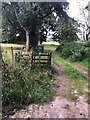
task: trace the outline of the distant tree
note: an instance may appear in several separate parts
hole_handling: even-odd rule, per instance
[[[55,26],[55,31],[53,36],[53,40],[54,40],[60,43],[60,42],[67,41],[67,42],[74,41],[79,39],[77,33],[79,30],[77,28],[77,23],[72,21],[71,21],[66,24],[64,23],[66,22],[64,22],[59,19],[56,23]]]

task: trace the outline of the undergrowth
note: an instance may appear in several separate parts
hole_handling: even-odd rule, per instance
[[[21,65],[20,64],[13,67],[12,66],[8,64],[4,64],[3,66],[2,79],[2,91],[3,95],[2,98],[3,104],[3,108],[10,105],[11,106],[22,105],[26,105],[32,103],[37,103],[50,102],[52,100],[55,93],[55,72],[54,67],[49,68],[43,67],[41,68],[37,67],[31,70],[31,68],[27,66]]]

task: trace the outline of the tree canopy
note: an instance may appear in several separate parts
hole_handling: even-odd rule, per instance
[[[59,24],[61,19],[63,22],[64,20],[64,26],[66,22],[67,24],[71,18],[68,16],[66,11],[68,7],[68,3],[66,2],[56,2],[52,3],[48,2],[49,3],[45,2],[44,3],[42,2],[37,3],[35,2],[13,2],[9,3],[2,3],[2,36],[4,37],[3,39],[11,41],[11,40],[14,41],[25,41],[26,38],[26,46],[27,50],[31,47],[29,46],[35,47],[39,40],[41,43],[46,40],[47,34],[49,30],[56,31],[60,32],[59,31],[59,29],[56,30],[55,28],[55,24],[57,21],[57,16],[60,20],[58,21],[59,28],[62,29],[62,28]],[[63,30],[65,34],[68,34],[69,30],[67,33],[64,28],[62,31],[63,34]],[[55,13],[56,15],[56,16],[54,15]]]
[[[61,42],[65,41],[70,42],[71,41],[75,41],[79,39],[77,35],[77,34],[79,31],[78,27],[76,26],[78,25],[72,22],[67,23],[69,24],[64,24],[66,23],[60,20],[57,22],[56,21],[55,27],[55,31],[53,37],[54,40],[60,43]]]

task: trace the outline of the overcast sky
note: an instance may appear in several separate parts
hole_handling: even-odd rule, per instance
[[[88,26],[84,23],[87,21],[88,15],[88,11],[83,8],[85,8],[88,4],[88,3],[90,0],[67,0],[68,3],[69,1],[69,13],[68,13],[70,17],[74,18],[76,20],[80,23],[84,24],[85,26],[85,30],[87,27]],[[82,31],[83,34],[83,30],[84,30],[82,26],[80,26],[80,30]],[[82,34],[81,36],[78,32],[78,36],[81,38],[82,38]],[[83,14],[82,10],[84,9],[84,12],[86,14]]]
[[[69,15],[77,20],[79,19],[80,20],[81,19],[82,21],[82,17],[80,15],[81,13],[80,8],[85,8],[88,3],[90,0],[67,0],[68,3],[69,1]]]

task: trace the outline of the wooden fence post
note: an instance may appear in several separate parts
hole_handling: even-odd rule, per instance
[[[48,53],[48,63],[50,67],[51,65],[51,59],[52,53]]]
[[[15,62],[17,62],[17,53],[15,53]]]
[[[20,52],[18,52],[17,59],[18,57],[18,62],[20,62]]]
[[[19,53],[15,53],[15,62],[19,63],[20,59],[20,54]]]
[[[31,70],[33,67],[33,53],[32,51],[31,62]]]
[[[41,53],[39,53],[39,66],[41,67],[40,59],[41,57]]]
[[[13,47],[11,47],[11,51],[12,59],[12,64],[14,62],[14,58]]]

